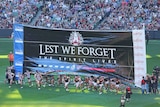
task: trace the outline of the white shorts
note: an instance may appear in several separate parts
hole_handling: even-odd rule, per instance
[[[103,84],[99,84],[100,88],[103,87]]]
[[[109,85],[109,81],[107,81],[106,80],[105,85]]]
[[[77,87],[79,87],[80,83],[81,82],[76,82],[75,85]]]
[[[92,83],[94,84],[92,85],[97,86],[97,83],[95,82]]]
[[[65,87],[68,86],[69,82],[65,82]]]

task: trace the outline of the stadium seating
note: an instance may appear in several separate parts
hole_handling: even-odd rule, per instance
[[[33,17],[37,14],[40,3],[41,4],[43,3],[39,2],[37,1],[39,0],[1,0],[0,5],[0,14],[1,12],[0,17],[0,28],[11,28],[13,27],[13,23],[28,24],[32,21]]]
[[[1,11],[0,18],[0,28],[12,28],[14,22],[17,23],[26,24],[36,26],[41,26],[51,28],[55,28],[76,29],[85,29],[92,30],[96,29],[107,30],[124,30],[139,29],[143,27],[144,24],[147,31],[148,30],[156,30],[160,29],[160,0],[2,0],[0,3],[0,13]]]

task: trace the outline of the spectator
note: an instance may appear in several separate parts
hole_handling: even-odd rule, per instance
[[[149,86],[150,82],[150,78],[147,74],[147,77],[145,79],[145,85],[146,93],[149,94]]]

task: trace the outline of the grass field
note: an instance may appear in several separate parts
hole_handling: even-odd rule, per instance
[[[70,92],[66,92],[63,87],[64,86],[47,87],[40,89],[42,90],[36,90],[38,89],[34,86],[30,88],[27,84],[26,84],[22,90],[19,85],[13,85],[13,87],[9,89],[7,84],[4,84],[4,80],[5,76],[4,73],[6,68],[9,64],[7,57],[7,54],[13,49],[12,40],[10,39],[5,38],[5,39],[0,38],[0,107],[119,107],[120,101],[120,97],[122,93],[117,94],[116,96],[114,92],[108,92],[104,91],[103,95],[99,95],[98,92],[85,90],[83,92],[79,90],[75,93],[75,89],[71,84],[70,88]],[[126,107],[160,107],[160,95],[141,95],[141,91],[138,89],[133,89],[133,94],[131,100],[131,101],[126,103]],[[147,71],[150,75],[152,72],[152,70],[155,65],[159,65],[160,67],[160,41],[156,40],[151,40],[153,41],[149,41],[149,43],[147,47]]]

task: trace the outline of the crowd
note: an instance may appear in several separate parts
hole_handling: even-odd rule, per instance
[[[78,29],[86,29],[91,30],[95,29],[108,30],[124,30],[139,29],[143,27],[144,24],[147,30],[159,30],[160,26],[160,0],[2,0],[0,3],[0,28],[12,28],[13,26],[13,22],[32,25],[35,26],[41,26],[51,28],[55,28]],[[35,19],[32,24],[31,23],[33,18],[36,18]]]
[[[159,2],[156,0],[119,0],[121,1],[119,5],[113,8],[112,9],[110,15],[104,19],[103,23],[100,24],[97,29],[106,29],[113,30],[111,29],[120,30],[142,29],[143,27],[143,25],[145,25],[145,29],[148,30],[158,30],[160,27],[160,2]]]
[[[105,0],[66,0],[68,1],[62,0],[57,0],[52,2],[50,1],[45,3],[42,14],[40,16],[37,21],[36,20],[35,26],[43,26],[51,28],[58,28],[77,29],[94,29],[95,25],[100,21],[101,21],[104,16],[105,18],[106,13],[108,13],[109,12],[111,7],[111,3],[106,3]]]
[[[142,94],[149,94],[154,93],[155,94],[159,94],[159,88],[158,90],[159,83],[158,85],[159,81],[159,75],[160,69],[157,65],[156,70],[154,67],[153,72],[153,74],[151,75],[147,75],[145,78],[143,75],[141,82],[141,86]]]
[[[42,3],[38,0],[1,0],[0,5],[0,28],[4,29],[5,28],[13,28],[13,24],[14,22],[22,24],[29,24],[36,15],[38,11],[38,10]]]

